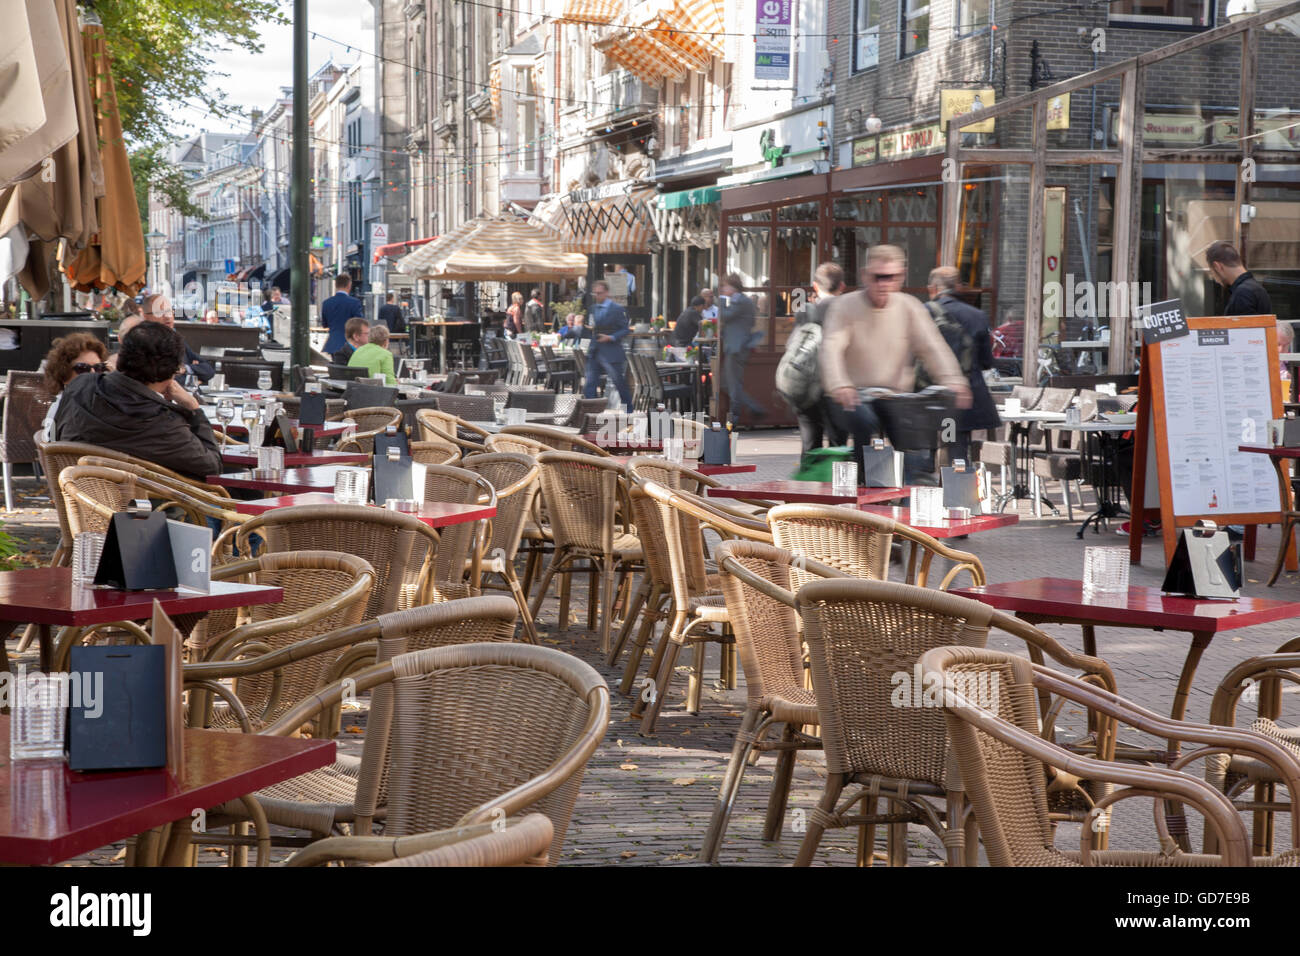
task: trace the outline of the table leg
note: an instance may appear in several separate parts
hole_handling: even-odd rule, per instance
[[[50,625],[42,622],[38,627],[39,653],[39,667],[42,672],[49,673],[52,667],[52,656],[53,652],[51,630]]]
[[[1193,632],[1192,641],[1179,678],[1171,716],[1175,720],[1182,720],[1185,714],[1191,686],[1199,662],[1213,637],[1213,632]],[[1190,838],[1182,805],[1176,801],[1165,801],[1166,813],[1170,834],[1184,852],[1191,852]],[[1168,743],[1169,761],[1174,762],[1180,753],[1180,742],[1171,739]]]

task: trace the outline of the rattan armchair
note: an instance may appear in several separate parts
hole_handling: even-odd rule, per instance
[[[426,465],[434,464],[439,465],[457,465],[461,459],[461,448],[454,443],[443,440],[410,441],[410,454],[413,462]]]
[[[616,513],[621,503],[624,516],[630,514],[621,466],[604,458],[583,454],[554,451],[539,455],[541,487],[555,548],[530,609],[535,621],[552,579],[558,574],[562,579],[559,602],[558,630],[567,631],[570,581],[580,562],[587,562],[594,574],[588,598],[588,627],[595,629],[598,606],[600,613],[601,652],[608,653],[613,613],[615,575],[639,568],[644,556],[636,535],[616,529]]]
[[[574,434],[553,427],[527,424],[523,425],[509,425],[502,428],[500,434],[519,436],[532,439],[554,450],[575,453],[582,453],[599,457],[610,457],[610,452]]]
[[[266,819],[279,826],[308,832],[310,836],[276,836],[275,843],[296,846],[334,834],[342,824],[352,824],[358,832],[368,832],[372,821],[386,816],[388,742],[393,720],[392,698],[386,695],[393,657],[432,648],[513,640],[516,608],[508,598],[495,596],[447,602],[388,614],[255,657],[233,662],[210,662],[185,665],[185,680],[196,683],[264,674],[308,656],[341,654],[331,668],[331,685],[299,702],[261,734],[288,737],[310,723],[332,724],[331,715],[355,695],[371,690],[371,704],[362,756],[339,755],[334,764],[273,785],[254,795]],[[209,826],[245,823],[251,818],[242,801],[231,801],[209,813]],[[386,667],[386,677],[371,680]]]
[[[1189,760],[1224,749],[1245,751],[1288,772],[1294,782],[1300,763],[1281,746],[1260,734],[1174,721],[1143,710],[1114,695],[1009,653],[967,646],[931,648],[917,665],[940,692],[951,748],[976,817],[991,866],[1246,866],[1252,863],[1249,838],[1235,807],[1218,789],[1181,771]],[[1206,744],[1205,751],[1189,753],[1171,768],[1138,766],[1083,757],[1050,743],[1037,734],[1036,698],[1045,693],[1056,694],[1163,737],[1173,727],[1174,736]],[[1047,768],[1059,773],[1121,786],[1098,799],[1085,818],[1078,852],[1058,850],[1053,844],[1053,828],[1047,810]],[[1092,848],[1092,833],[1108,826],[1110,810],[1119,801],[1135,797],[1154,798],[1160,851],[1100,851]],[[1192,805],[1205,817],[1207,842],[1217,846],[1217,853],[1191,854],[1180,851],[1160,802]],[[1297,865],[1300,854],[1293,850],[1279,857],[1254,860],[1255,865]]]
[[[890,863],[905,863],[906,824],[919,821],[942,839],[951,865],[974,859],[975,828],[967,824],[968,810],[960,781],[954,776],[943,710],[914,702],[924,695],[918,663],[923,652],[945,645],[984,646],[993,627],[1024,640],[1033,656],[1047,655],[1108,689],[1114,689],[1113,673],[1103,660],[1074,654],[1036,628],[981,603],[935,590],[876,580],[814,580],[800,586],[797,595],[819,714],[827,769],[825,789],[817,808],[811,813],[795,865],[810,865],[826,828],[856,826],[860,828],[859,862],[871,861],[875,824],[888,825]],[[1104,760],[1114,755],[1114,728],[1103,720],[1098,727],[1096,749]],[[1066,776],[1053,782],[1090,802],[1091,796]],[[1054,734],[1055,711],[1039,713],[1047,736]],[[879,800],[888,801],[890,812],[876,813]],[[857,788],[845,800],[840,798],[850,785]]]
[[[7,388],[3,411],[0,415],[0,465],[2,469],[6,511],[13,511],[12,484],[12,465],[19,463],[36,463],[38,458],[34,437],[42,428],[43,419],[53,399],[46,386],[44,374],[40,372],[11,370],[7,374]]]
[[[522,645],[470,644],[406,653],[355,676],[358,692],[387,682],[393,710],[388,746],[387,815],[383,837],[338,837],[317,842],[294,855],[289,866],[315,865],[335,859],[377,862],[395,858],[394,839],[505,819],[531,809],[544,814],[555,828],[548,859],[557,863],[585,767],[604,735],[609,721],[609,694],[603,678],[586,663],[554,649]],[[302,720],[306,707],[282,720],[279,729]],[[325,702],[342,695],[338,686],[322,696]],[[379,779],[357,785],[378,792]]]
[[[370,563],[376,575],[364,616],[371,619],[382,613],[414,607],[425,602],[428,581],[439,544],[439,535],[415,516],[363,505],[331,504],[278,509],[254,517],[233,531],[234,541],[241,555],[254,554],[250,539],[255,535],[261,538],[266,552],[284,552],[300,550],[329,550],[355,554]],[[219,539],[213,550],[222,552],[224,542]],[[233,534],[228,531],[221,537],[228,540]]]
[[[373,454],[375,436],[381,434],[389,427],[395,427],[399,429],[403,428],[403,416],[400,410],[389,407],[373,406],[354,409],[328,417],[327,421],[339,421],[350,419],[356,423],[357,431],[347,438],[339,441],[337,447],[338,451],[358,451]]]
[[[895,537],[910,542],[911,549],[905,581],[920,587],[927,586],[933,558],[940,557],[953,563],[941,581],[938,589],[945,590],[963,571],[969,573],[975,586],[986,584],[986,575],[978,556],[950,548],[927,534],[883,516],[840,507],[821,505],[791,504],[774,507],[767,515],[776,545],[803,556],[821,561],[855,576],[878,580],[887,580],[891,545]],[[917,562],[918,550],[922,558]]]
[[[442,601],[477,595],[488,533],[483,520],[447,526],[440,531],[440,542],[432,557],[429,575],[430,592],[427,596],[428,601]],[[427,465],[425,469],[423,501],[462,504],[480,504],[492,508],[497,507],[497,495],[492,483],[481,474],[462,467],[447,465]]]
[[[85,532],[106,533],[114,515],[125,510],[130,502],[140,494],[161,501],[159,509],[178,508],[194,523],[202,525],[203,511],[199,502],[154,481],[112,468],[77,465],[61,470],[59,482],[72,536]]]
[[[284,589],[282,603],[249,608],[244,622],[221,633],[207,620],[209,639],[201,657],[207,662],[233,662],[250,655],[256,658],[308,641],[319,635],[360,623],[374,578],[373,568],[361,558],[336,552],[302,551],[266,555],[215,569],[212,580],[272,585]],[[210,673],[201,684],[191,684],[189,726],[221,729],[239,726],[246,732],[268,724],[328,683],[327,675],[343,649],[333,648],[331,652],[298,656],[289,664],[236,679],[230,690],[217,682],[224,676]],[[338,728],[316,725],[313,736],[332,736]],[[226,706],[213,707],[216,698]]]
[[[499,433],[488,436],[485,445],[488,452],[522,454],[534,458],[547,451],[556,450],[550,446],[525,436],[512,433]]]
[[[437,394],[438,410],[461,420],[471,422],[477,421],[490,422],[495,418],[495,404],[493,398],[486,396],[476,396],[443,392]]]
[[[522,866],[545,867],[549,861],[549,852],[554,835],[553,825],[544,814],[532,813],[517,819],[496,821],[411,837],[394,839],[396,858],[375,865],[383,867],[505,867]]]
[[[416,414],[416,420],[419,427],[419,436],[421,441],[440,441],[452,443],[461,449],[462,456],[483,452],[489,433],[446,412],[433,409],[421,409]]]

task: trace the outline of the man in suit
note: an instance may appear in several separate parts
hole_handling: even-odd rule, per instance
[[[720,313],[720,331],[723,356],[724,379],[730,402],[730,418],[733,424],[738,423],[741,412],[748,410],[752,419],[756,424],[767,417],[763,407],[752,399],[745,390],[743,383],[746,365],[754,344],[755,305],[752,299],[742,293],[743,280],[735,273],[724,277],[720,290],[725,301]]]
[[[350,276],[345,273],[340,273],[335,280],[336,293],[325,300],[321,307],[321,321],[329,330],[328,338],[322,349],[328,355],[343,348],[346,341],[345,327],[349,319],[356,317],[364,317],[364,310],[361,302],[350,294],[352,281]]]
[[[599,278],[592,285],[592,305],[589,311],[588,322],[594,340],[587,357],[584,395],[587,399],[596,397],[597,385],[603,375],[608,379],[607,388],[612,384],[617,390],[627,411],[632,411],[632,396],[626,381],[626,357],[621,340],[631,332],[626,309],[609,298],[608,282]]]
[[[400,334],[405,332],[405,319],[401,309],[395,302],[395,293],[390,291],[386,294],[385,303],[379,310],[377,318],[378,322],[386,326],[391,334]]]

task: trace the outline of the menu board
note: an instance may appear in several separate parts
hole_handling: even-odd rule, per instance
[[[1168,455],[1173,514],[1182,517],[1279,511],[1278,484],[1268,456],[1239,452],[1239,444],[1265,441],[1269,420],[1274,417],[1272,384],[1277,376],[1271,369],[1266,330],[1261,328],[1195,329],[1188,335],[1160,343],[1165,412],[1165,447]]]

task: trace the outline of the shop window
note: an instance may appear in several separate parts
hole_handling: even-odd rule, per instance
[[[925,51],[929,46],[930,8],[928,0],[901,0],[901,18],[903,25],[900,55],[904,57]]]
[[[772,222],[772,211],[767,208],[761,209],[729,214],[729,220],[736,222]]]
[[[1214,8],[1210,0],[1116,0],[1109,8],[1109,22],[1119,24],[1177,26],[1204,28],[1212,25]]]
[[[930,186],[900,190],[893,190],[888,193],[889,220],[893,222],[936,222],[938,214],[938,196],[937,187]]]
[[[818,263],[818,246],[819,228],[815,226],[787,226],[777,228],[773,262],[774,284],[778,286],[809,286]]]
[[[956,0],[957,6],[955,20],[955,28],[958,36],[968,36],[988,31],[990,24],[990,0]]]
[[[886,242],[902,248],[907,258],[907,274],[905,282],[905,288],[916,290],[924,290],[927,284],[930,271],[937,265],[937,231],[933,226],[915,227],[896,227],[890,228]]]
[[[854,28],[855,42],[853,54],[853,71],[861,71],[877,66],[879,57],[880,19],[880,0],[855,0],[854,9]]]
[[[770,252],[769,247],[770,229],[766,227],[742,227],[730,227],[727,233],[727,273],[738,272],[747,287],[768,286],[770,279]]]
[[[834,200],[832,218],[837,221],[880,222],[883,218],[883,198],[877,193],[854,197],[842,197]]]
[[[832,238],[831,259],[844,269],[847,284],[855,286],[859,283],[858,273],[865,264],[867,251],[870,247],[882,243],[881,228],[877,226],[858,226],[854,227],[838,226],[834,229]]]
[[[778,209],[778,221],[817,222],[820,217],[820,201],[815,200],[806,202],[783,206]]]

